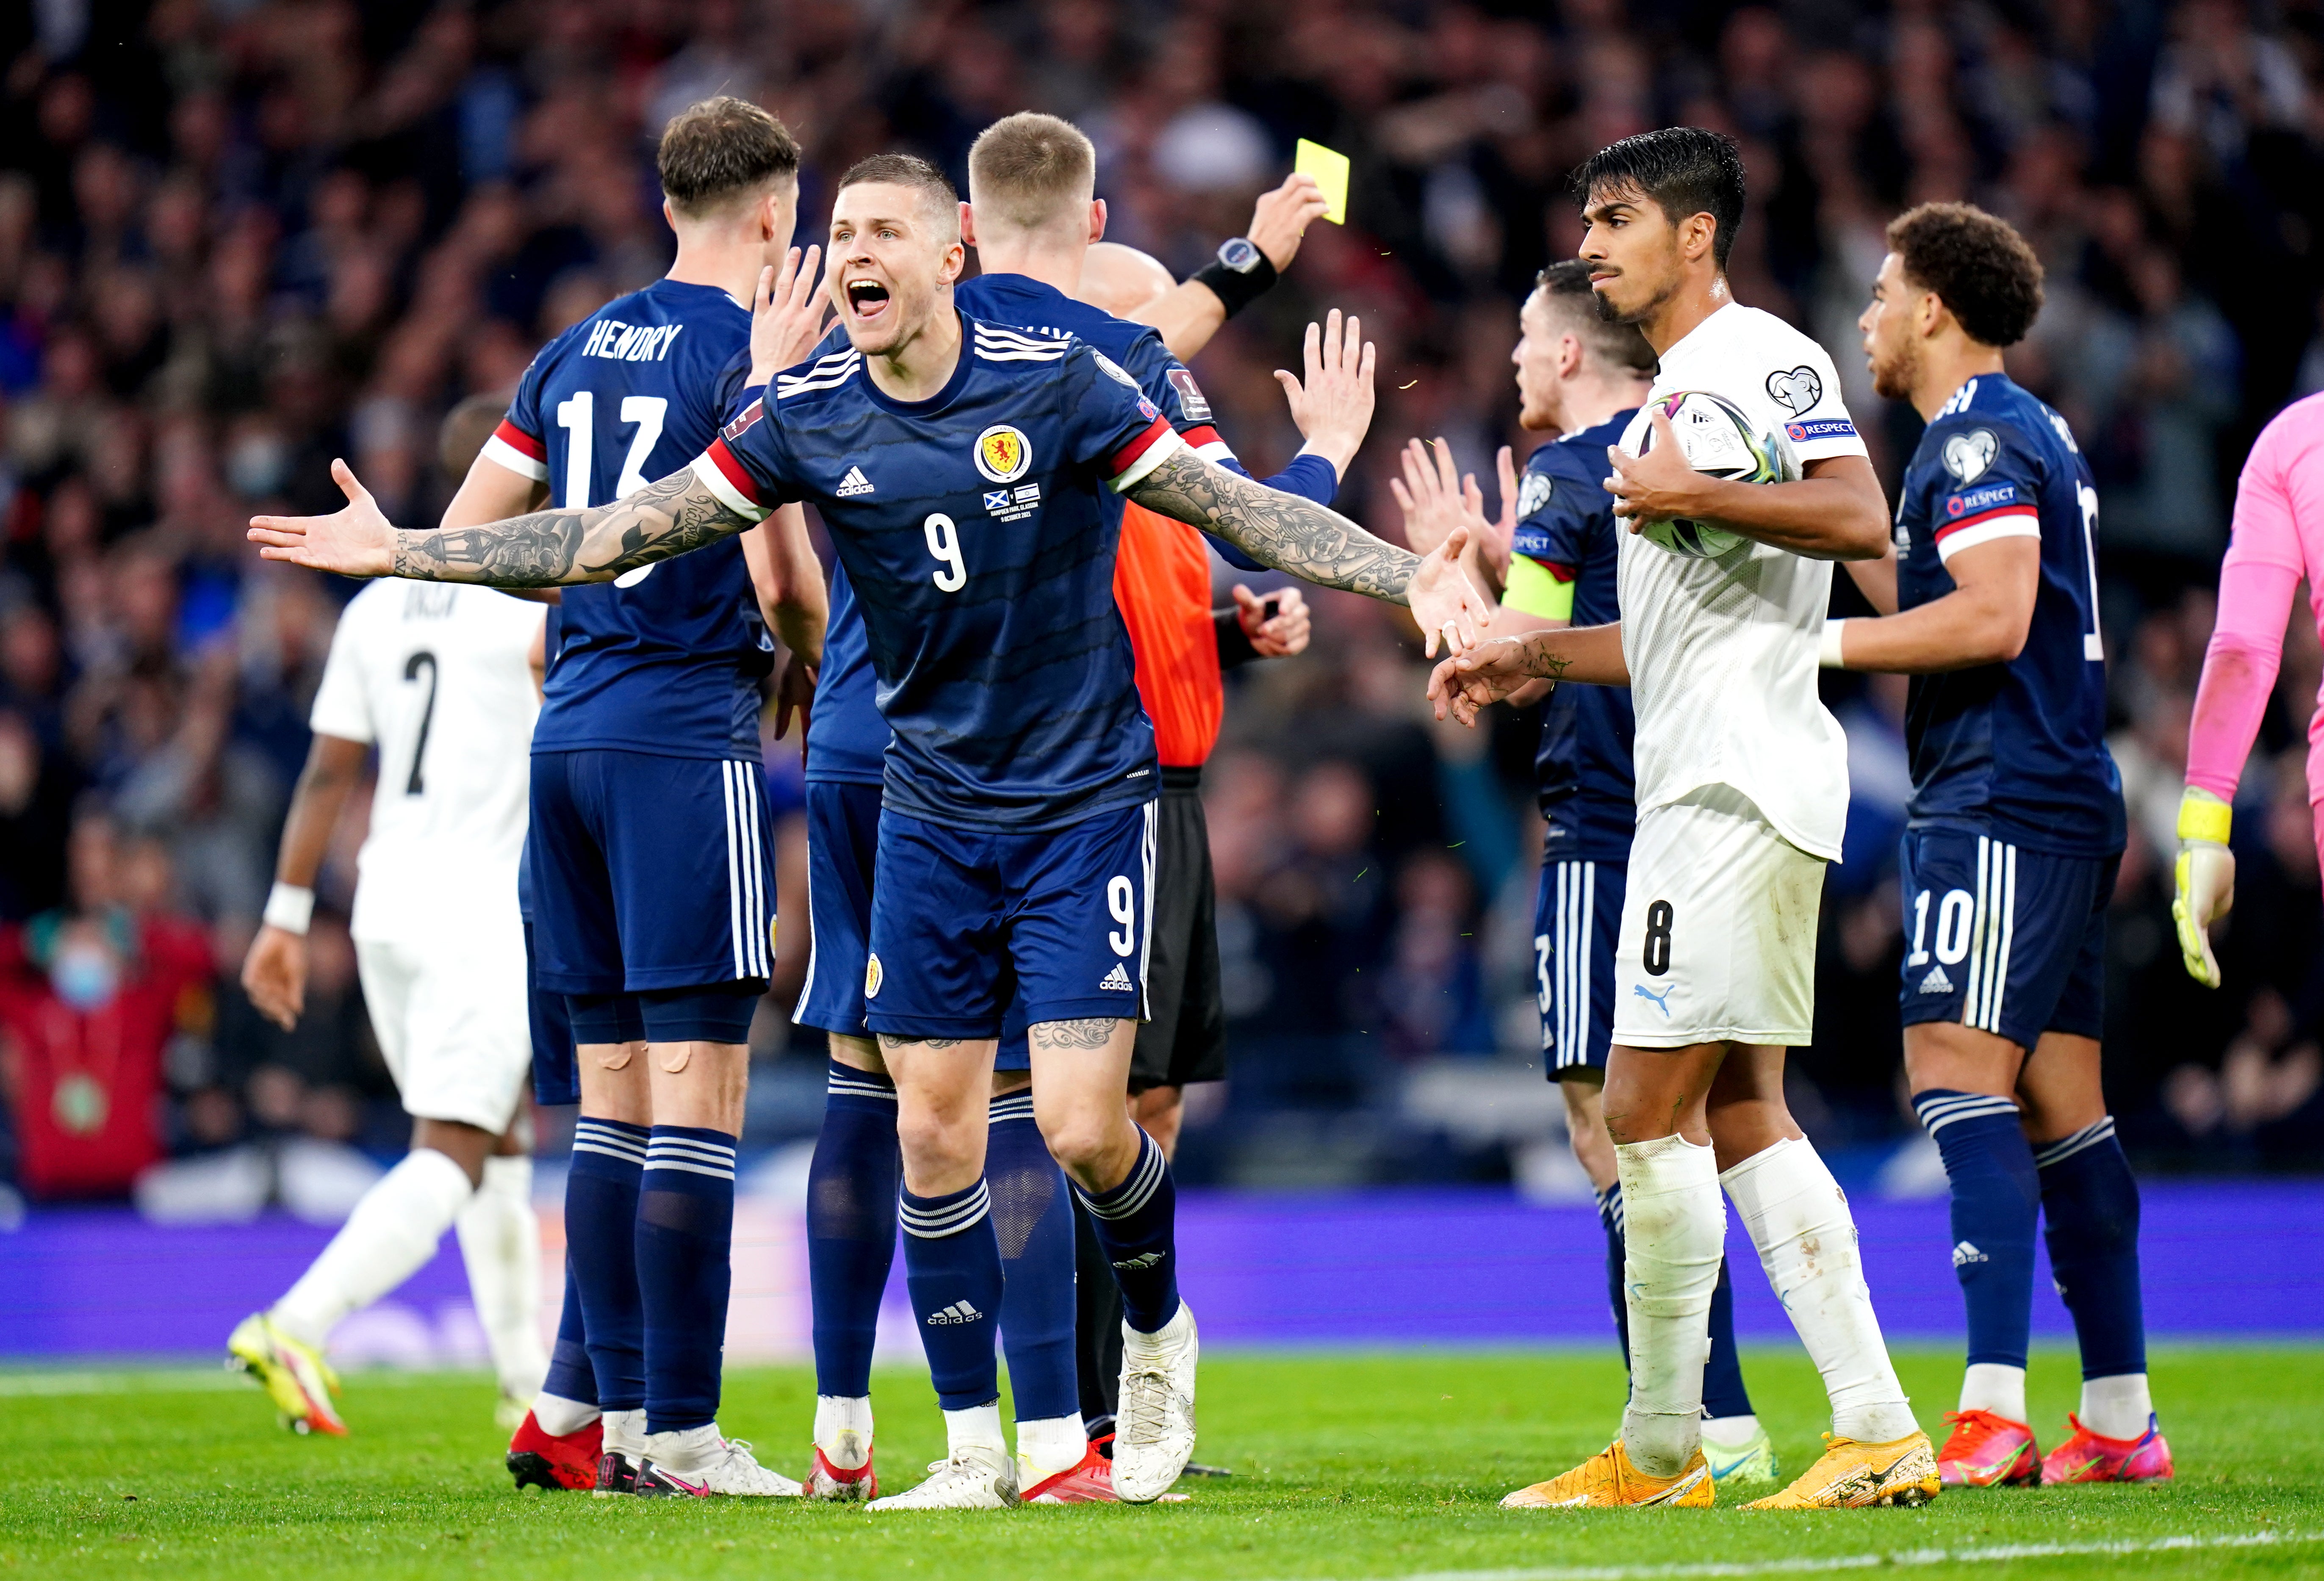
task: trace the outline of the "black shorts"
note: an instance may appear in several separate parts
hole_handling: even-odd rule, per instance
[[[1223,1080],[1227,1072],[1225,1026],[1215,922],[1215,898],[1206,823],[1199,791],[1199,769],[1165,768],[1159,804],[1157,857],[1151,897],[1152,932],[1147,978],[1148,1020],[1139,1027],[1130,1080],[1130,1091]]]

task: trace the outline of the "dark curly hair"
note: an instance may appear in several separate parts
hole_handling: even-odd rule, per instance
[[[2005,348],[2023,339],[2034,323],[2043,303],[2043,269],[2029,244],[2007,222],[1969,204],[1928,202],[1895,218],[1886,228],[1887,245],[1898,256],[1905,278],[1916,287],[1934,292],[1971,339],[1987,345]]]

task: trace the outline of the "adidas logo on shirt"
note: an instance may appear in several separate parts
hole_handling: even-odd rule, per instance
[[[1969,1241],[1963,1240],[1953,1248],[1951,1255],[1953,1265],[1957,1268],[1974,1264],[1988,1263],[1990,1257]]]
[[[873,485],[865,476],[859,466],[851,466],[835,492],[836,497],[845,498],[868,494],[873,492]]]
[[[1954,990],[1954,986],[1941,965],[1932,967],[1922,982],[1917,992],[1923,994],[1951,994]]]
[[[1101,989],[1136,992],[1136,987],[1126,972],[1122,964],[1118,961],[1099,984]]]
[[[925,1322],[931,1326],[957,1326],[979,1320],[984,1316],[967,1301],[960,1301],[928,1316]]]

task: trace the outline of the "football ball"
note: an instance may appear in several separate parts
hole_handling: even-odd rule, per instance
[[[1738,405],[1719,395],[1702,391],[1677,391],[1641,408],[1623,437],[1622,448],[1631,455],[1644,455],[1655,440],[1651,417],[1658,410],[1669,418],[1690,466],[1714,477],[1756,483],[1775,483],[1798,475],[1783,435],[1762,429]],[[1700,520],[1679,519],[1646,524],[1638,535],[1668,552],[1690,557],[1720,558],[1749,541],[1740,535]]]

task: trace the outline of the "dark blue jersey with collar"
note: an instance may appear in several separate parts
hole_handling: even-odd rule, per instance
[[[1125,370],[1196,453],[1238,472],[1244,469],[1213,426],[1213,409],[1189,370],[1170,353],[1156,329],[1114,317],[1022,274],[979,274],[954,286],[954,306],[973,317],[1054,337],[1076,336]],[[825,650],[807,742],[807,774],[810,781],[881,783],[890,729],[876,709],[868,649],[844,567],[834,567]],[[1329,506],[1337,480],[1321,463],[1308,473],[1268,480]],[[844,331],[835,328],[816,349],[818,358],[848,350]],[[1253,563],[1230,551],[1231,560],[1247,568]]]
[[[1982,374],[1965,382],[1926,428],[1907,470],[1895,527],[1899,610],[1914,609],[1955,590],[1944,563],[1961,550],[2004,537],[2036,537],[2040,543],[2040,584],[2025,645],[2015,660],[1911,679],[1906,726],[1914,790],[1908,812],[1912,825],[1991,829],[2028,848],[2066,855],[2105,856],[2123,849],[2126,829],[2119,777],[2105,744],[2106,684],[2098,617],[2095,548],[2098,504],[2091,473],[2063,418],[2002,374]]]
[[[962,828],[1057,829],[1156,795],[1154,737],[1135,688],[1134,659],[1111,591],[1120,513],[1109,498],[1181,447],[1170,422],[1128,374],[1085,343],[997,326],[961,314],[962,354],[946,387],[925,401],[903,403],[881,393],[853,349],[834,352],[777,378],[772,392],[747,405],[695,467],[705,482],[753,511],[797,499],[815,504],[830,529],[866,635],[879,708],[894,737],[885,757],[884,804],[908,815]]]
[[[1546,823],[1546,859],[1627,860],[1635,829],[1634,707],[1628,688],[1574,684],[1557,685],[1544,703],[1536,777],[1539,804]],[[1634,412],[1626,409],[1599,426],[1562,437],[1534,450],[1521,475],[1513,551],[1542,564],[1573,588],[1572,626],[1608,624],[1621,618],[1618,597],[1618,527],[1603,482],[1610,473],[1606,446],[1618,443]]]
[[[548,679],[532,746],[537,752],[611,747],[690,758],[758,758],[759,677],[768,672],[772,653],[739,539],[729,538],[696,552],[633,570],[613,582],[567,586],[561,607],[562,649]],[[498,462],[548,483],[554,507],[603,505],[685,467],[714,440],[724,414],[719,394],[722,369],[748,345],[750,314],[722,289],[665,280],[614,301],[551,341],[534,359],[488,452]]]

